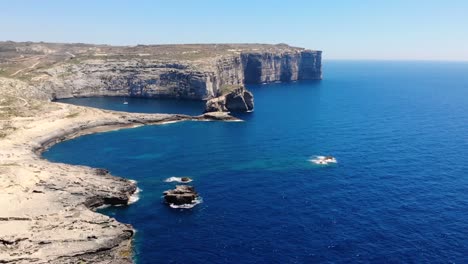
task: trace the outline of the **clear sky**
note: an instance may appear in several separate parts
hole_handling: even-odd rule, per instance
[[[325,59],[373,59],[468,60],[468,0],[335,0],[283,0],[279,1],[273,0],[173,0],[169,1],[155,0],[128,1],[114,0],[77,0],[73,1],[51,0],[0,0],[0,40],[98,43],[122,45],[174,43],[286,43],[307,48],[323,50]]]

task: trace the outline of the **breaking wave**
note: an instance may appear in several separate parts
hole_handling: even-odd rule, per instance
[[[139,194],[142,190],[141,189],[137,187],[136,191],[129,197],[128,204],[132,204],[137,202],[140,199]]]
[[[180,205],[170,204],[168,205],[172,208],[179,209],[190,209],[203,202],[203,199],[201,197],[197,197],[191,204],[184,204]]]
[[[165,182],[175,182],[184,183],[188,183],[194,181],[190,178],[186,177],[170,177],[165,180]],[[182,179],[186,178],[189,179],[184,181],[184,180]]]
[[[336,158],[329,156],[315,156],[309,160],[311,162],[318,165],[323,165],[336,164],[337,162]]]

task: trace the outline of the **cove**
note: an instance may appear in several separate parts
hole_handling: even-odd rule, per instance
[[[70,98],[57,100],[57,102],[67,103],[84,106],[106,109],[111,110],[137,113],[141,112],[146,113],[159,113],[176,114],[199,115],[203,113],[205,102],[203,101],[169,99],[159,99],[157,100],[146,98],[118,97],[85,97],[81,98]]]
[[[114,175],[136,180],[142,191],[138,202],[127,207],[107,208],[102,212],[137,228],[135,246],[137,263],[225,263],[398,262],[465,262],[468,245],[466,212],[468,208],[468,165],[464,159],[468,154],[468,127],[466,123],[468,112],[468,63],[403,62],[329,61],[324,63],[324,80],[316,81],[249,86],[255,97],[255,112],[239,115],[246,122],[188,122],[128,129],[84,136],[57,144],[43,154],[51,161],[108,168]],[[162,203],[162,192],[175,186],[163,180],[173,176],[188,176],[195,180],[191,183],[203,197],[203,203],[190,210],[172,209]],[[318,166],[308,161],[312,156],[330,154],[338,159],[337,165]],[[116,104],[104,102],[102,108],[114,109]],[[153,111],[150,106],[145,112]]]

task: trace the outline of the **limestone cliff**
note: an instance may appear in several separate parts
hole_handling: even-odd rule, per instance
[[[119,60],[105,61],[94,60],[80,63],[76,65],[62,65],[46,70],[47,74],[50,75],[47,82],[43,83],[44,87],[49,89],[54,98],[84,97],[95,96],[123,96],[146,97],[197,99],[211,98],[215,93],[213,90],[213,73],[194,70],[183,64],[166,63],[150,60],[133,60],[123,61]]]
[[[204,100],[216,97],[222,94],[222,88],[226,85],[241,85],[254,83],[283,82],[310,79],[321,79],[321,52],[288,46],[283,44],[275,45],[253,44],[163,45],[124,47],[100,45],[72,44],[0,42],[0,73],[8,77],[26,79],[35,87],[51,98],[85,97],[90,96],[124,96],[147,97],[163,97]]]
[[[276,53],[242,53],[242,63],[244,74],[244,83],[264,83],[280,81],[285,82],[310,79],[321,79],[322,75],[321,68],[321,52],[305,51],[299,51],[301,52]]]

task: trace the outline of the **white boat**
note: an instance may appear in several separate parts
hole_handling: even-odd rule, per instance
[[[126,98],[124,98],[124,102],[123,103],[124,105],[128,105],[128,100],[127,102]]]

